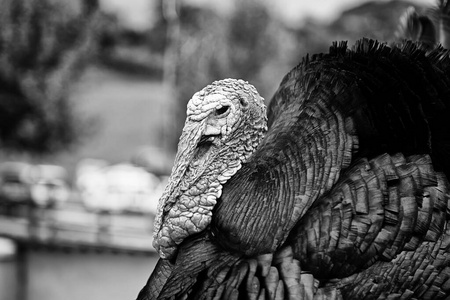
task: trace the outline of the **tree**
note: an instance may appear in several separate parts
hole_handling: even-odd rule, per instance
[[[247,80],[255,80],[258,74],[262,68],[275,53],[277,40],[270,33],[271,18],[267,11],[266,7],[254,0],[237,1],[235,11],[228,25],[227,35],[228,55],[229,65],[231,70],[229,71],[235,78],[244,78]]]
[[[0,14],[0,150],[25,151],[32,153],[49,153],[66,147],[77,141],[80,135],[80,124],[67,97],[70,86],[81,72],[90,53],[93,48],[94,26],[97,2],[86,0],[82,2],[41,0],[37,1],[15,0],[0,0],[1,9]]]

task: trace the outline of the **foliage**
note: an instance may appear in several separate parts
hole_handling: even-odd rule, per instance
[[[67,97],[71,85],[83,69],[87,56],[92,48],[93,26],[95,1],[85,1],[85,3],[44,0],[34,1],[20,0],[1,0],[0,23],[0,146],[2,150],[27,151],[33,153],[52,152],[70,145],[79,138],[79,122]]]
[[[181,39],[179,43],[179,58],[177,70],[177,105],[180,109],[177,113],[179,122],[176,126],[178,133],[181,129],[185,111],[186,104],[195,92],[215,80],[226,78],[242,78],[258,86],[261,81],[260,77],[262,69],[276,54],[279,44],[275,42],[276,38],[272,28],[273,23],[265,7],[257,1],[247,0],[238,2],[233,14],[229,18],[216,14],[213,10],[186,6],[180,6]]]
[[[441,44],[444,48],[449,49],[450,47],[450,1],[446,0],[436,0],[436,5],[429,7],[426,11],[418,13],[417,16],[422,20],[428,20],[432,25],[431,27],[435,34],[434,39],[435,37],[436,42]],[[425,25],[430,25],[429,23]]]
[[[359,39],[363,35],[369,38],[376,39],[380,41],[393,41],[395,38],[395,32],[400,23],[400,19],[404,12],[410,7],[419,7],[412,2],[404,1],[393,1],[387,2],[371,1],[351,9],[344,12],[341,17],[330,26],[331,33],[347,39],[351,39],[350,44],[354,44],[354,39]]]
[[[227,42],[230,46],[228,48],[228,57],[229,61],[228,65],[232,71],[230,74],[234,77],[246,78],[250,80],[255,78],[265,64],[276,52],[276,43],[274,43],[275,37],[271,35],[269,30],[271,23],[271,18],[266,8],[255,1],[241,1],[237,3],[236,11],[228,24]]]

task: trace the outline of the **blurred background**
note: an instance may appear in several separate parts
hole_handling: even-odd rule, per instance
[[[284,75],[308,53],[326,52],[333,41],[347,40],[351,46],[358,38],[367,37],[389,42],[395,40],[400,17],[410,5],[421,11],[437,3],[433,0],[388,1],[336,0],[311,1],[285,0],[241,0],[237,1],[203,0],[0,0],[0,300],[105,299],[134,299],[151,272],[158,258],[152,247],[152,228],[158,200],[166,183],[185,117],[186,103],[194,93],[213,81],[229,77],[245,79],[254,85],[268,102]]]

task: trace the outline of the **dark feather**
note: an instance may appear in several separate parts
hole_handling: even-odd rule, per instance
[[[183,242],[169,276],[163,272],[165,282],[159,298],[226,299],[287,298],[290,294],[300,297],[312,292],[321,297],[356,299],[386,297],[436,299],[450,295],[450,234],[447,229],[450,185],[447,180],[450,175],[450,67],[449,52],[440,47],[427,52],[414,42],[406,42],[400,47],[391,47],[372,40],[362,39],[350,50],[345,43],[334,43],[329,53],[308,57],[284,77],[268,108],[269,131],[254,154],[224,186],[221,198],[215,206],[211,225],[208,230]],[[313,284],[313,276],[321,281],[319,286]]]

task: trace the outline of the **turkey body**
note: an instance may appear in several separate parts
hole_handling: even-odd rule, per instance
[[[186,238],[179,244],[176,256],[170,260],[161,259],[138,299],[444,299],[450,295],[450,233],[448,229],[449,212],[450,140],[450,61],[447,51],[440,48],[426,53],[418,45],[408,42],[398,47],[391,47],[363,38],[351,50],[343,43],[333,45],[328,53],[307,57],[283,79],[268,108],[268,132],[243,166],[223,186],[223,190],[212,212],[212,219],[207,228]]]

